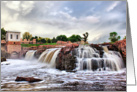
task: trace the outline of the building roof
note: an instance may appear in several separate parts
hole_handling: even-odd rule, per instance
[[[14,31],[6,31],[6,33],[20,33],[22,32]]]

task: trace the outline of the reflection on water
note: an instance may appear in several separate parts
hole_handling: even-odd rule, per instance
[[[7,63],[9,64],[7,66],[5,62],[2,63],[1,68],[1,89],[4,91],[61,91],[66,90],[64,91],[70,90],[74,91],[79,90],[84,90],[84,91],[88,90],[92,90],[96,91],[103,90],[107,91],[108,90],[112,91],[115,90],[126,90],[126,69],[125,69],[118,71],[84,71],[84,70],[73,73],[71,72],[60,71],[55,69],[48,68],[49,66],[43,63],[38,62],[34,60],[30,61],[20,60],[8,59]],[[15,80],[17,76],[26,77],[30,77],[39,78],[43,80],[43,81],[33,83],[23,82],[17,82],[13,81]]]

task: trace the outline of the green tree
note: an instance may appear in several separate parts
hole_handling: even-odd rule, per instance
[[[27,39],[27,40],[32,38],[32,34],[28,33],[30,32],[25,32],[23,35],[23,39]]]
[[[82,37],[79,35],[73,35],[69,37],[68,40],[72,42],[82,41],[81,40]]]
[[[88,35],[89,35],[87,31],[86,33],[82,35],[85,36],[83,38],[84,42],[87,42]]]
[[[120,38],[120,36],[118,36],[117,32],[112,32],[111,31],[109,40],[113,43],[119,40]]]
[[[56,43],[57,42],[55,37],[53,37],[52,42],[52,43]]]
[[[46,43],[46,41],[43,37],[41,40],[42,43]]]
[[[79,41],[81,41],[82,37],[80,35],[76,35],[76,39]]]
[[[51,43],[53,41],[49,38],[45,38],[47,43]]]
[[[51,43],[52,42],[51,39],[46,40],[49,42],[47,43]]]
[[[33,37],[37,40],[35,41],[38,42],[38,37],[37,36]]]
[[[32,40],[36,38],[34,37],[33,36],[30,40],[32,41]]]
[[[6,30],[3,28],[1,28],[1,40],[5,40],[6,36]]]
[[[126,35],[125,37],[122,39],[126,39]]]
[[[38,42],[42,42],[40,41],[44,38],[41,37],[38,37]]]
[[[66,35],[60,35],[56,37],[57,41],[68,41],[68,37],[67,39]]]

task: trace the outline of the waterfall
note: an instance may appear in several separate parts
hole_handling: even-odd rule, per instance
[[[109,53],[109,51],[107,47],[108,46],[102,46],[104,50],[104,52]]]
[[[99,57],[99,54],[97,53],[96,52],[94,49],[89,46],[83,45],[82,46],[80,45],[78,49],[77,47],[77,54],[79,58],[91,58],[95,56],[95,57]]]
[[[109,51],[107,47],[103,47],[104,51],[103,58],[100,57],[99,53],[97,53],[96,49],[93,48],[89,46],[87,46],[81,45],[83,46],[78,46],[80,47],[76,49],[77,51],[77,70],[94,70],[92,71],[96,70],[100,71],[105,70],[117,71],[123,68],[124,68],[123,60],[120,53],[116,51]]]
[[[48,63],[50,66],[55,68],[55,63],[57,56],[61,49],[62,48],[51,48],[53,49],[48,49],[41,54],[38,60],[40,62]]]
[[[35,55],[36,50],[30,50],[26,53],[25,58],[26,60],[30,60],[34,58],[34,53]]]
[[[116,51],[109,51],[109,53],[107,53],[105,52],[103,56],[103,58],[105,58],[104,62],[107,68],[108,65],[109,66],[110,66],[112,70],[119,70],[123,68],[124,66],[122,57],[120,53]]]

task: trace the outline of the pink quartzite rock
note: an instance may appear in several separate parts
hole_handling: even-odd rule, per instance
[[[74,52],[76,50],[73,50],[79,46],[78,44],[71,43],[73,44],[67,44],[63,47],[62,48],[58,55],[57,59],[56,60],[56,68],[61,70],[72,71],[74,68],[75,70],[76,64],[75,66],[76,61],[75,56],[74,58],[74,54],[73,56],[71,52]]]
[[[122,55],[125,65],[126,63],[126,39],[122,40],[121,40],[114,43],[114,44],[118,49]]]

